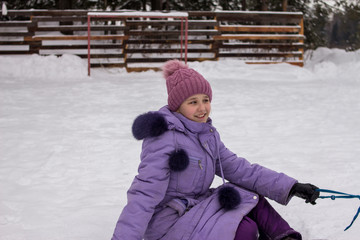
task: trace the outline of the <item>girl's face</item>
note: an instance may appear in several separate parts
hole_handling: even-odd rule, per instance
[[[211,108],[211,104],[210,100],[208,96],[204,94],[196,94],[186,99],[181,105],[177,111],[187,118],[191,120],[196,122],[203,123],[207,122],[207,120],[210,114]]]

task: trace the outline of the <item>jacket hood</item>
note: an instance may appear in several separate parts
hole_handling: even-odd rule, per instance
[[[195,133],[199,133],[206,130],[209,124],[212,125],[212,120],[209,118],[207,123],[199,123],[188,119],[181,114],[176,112],[171,111],[168,106],[164,106],[158,111],[154,111],[148,112],[138,116],[134,121],[132,128],[132,132],[134,136],[137,140],[141,140],[148,137],[156,137],[161,135],[168,130],[175,130],[186,133],[189,131]]]
[[[137,140],[141,140],[148,137],[156,137],[161,135],[168,130],[175,129],[179,131],[184,132],[185,128],[181,122],[174,114],[174,113],[169,110],[167,106],[163,106],[159,111],[153,111],[142,114],[137,117],[134,121],[132,127],[132,131],[133,135]]]
[[[177,131],[184,132],[185,130],[184,126],[181,122],[174,114],[178,114],[169,110],[167,105],[156,112],[149,112],[141,115],[136,118],[133,124],[132,128],[132,132],[135,138],[139,140],[149,137],[157,137],[169,130],[176,129]],[[189,158],[187,152],[182,149],[178,149],[177,146],[174,151],[169,153],[169,168],[174,171],[182,171],[188,167],[189,163]],[[177,145],[176,140],[174,143],[176,147]]]

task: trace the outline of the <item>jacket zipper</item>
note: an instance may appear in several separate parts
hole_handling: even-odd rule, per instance
[[[203,167],[201,163],[201,160],[198,160],[198,164],[201,170],[203,170]]]

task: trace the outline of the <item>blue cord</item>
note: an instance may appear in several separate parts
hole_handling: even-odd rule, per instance
[[[316,189],[316,191],[325,193],[338,194],[336,195],[324,196],[320,196],[318,197],[322,199],[331,198],[329,199],[334,200],[337,198],[357,198],[360,200],[360,195],[357,195],[349,194],[341,192],[324,189]],[[355,215],[350,225],[345,228],[344,231],[348,230],[350,228],[357,218],[360,212],[360,207],[359,207],[356,214]]]

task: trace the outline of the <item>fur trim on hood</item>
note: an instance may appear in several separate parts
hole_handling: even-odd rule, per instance
[[[157,112],[149,112],[139,116],[135,119],[133,124],[132,127],[132,131],[133,135],[137,140],[141,140],[147,137],[156,137],[161,135],[168,130],[168,124],[164,117],[159,113]]]

